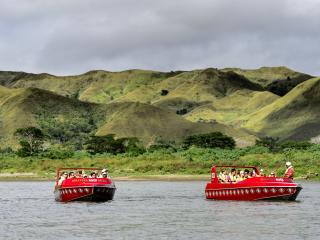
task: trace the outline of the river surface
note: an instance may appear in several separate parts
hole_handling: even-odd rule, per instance
[[[140,181],[130,181],[128,182],[116,182],[117,188],[114,201],[105,203],[93,203],[79,202],[63,203],[55,202],[52,190],[54,183],[50,182],[0,182],[0,239],[94,239],[219,239],[230,239],[234,240],[243,239],[320,239],[320,182],[301,182],[304,188],[295,202],[270,202],[266,201],[248,202],[226,201],[211,201],[205,200],[204,193],[205,182],[198,181],[190,182]]]

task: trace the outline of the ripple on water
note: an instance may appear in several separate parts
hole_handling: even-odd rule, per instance
[[[81,202],[63,203],[55,202],[52,191],[53,183],[47,182],[0,182],[0,239],[7,239],[138,239],[219,239],[224,238],[247,239],[316,239],[320,233],[319,227],[320,221],[319,215],[320,209],[318,202],[320,195],[320,183],[304,182],[304,187],[296,202],[267,202],[211,201],[205,200],[204,193],[205,182],[182,182],[141,181],[137,182],[118,182],[114,201],[103,203],[93,203]]]

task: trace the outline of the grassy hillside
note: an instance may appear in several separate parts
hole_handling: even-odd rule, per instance
[[[107,105],[106,120],[104,124],[99,128],[96,134],[99,135],[105,135],[109,133],[113,133],[120,137],[137,137],[147,144],[152,144],[157,138],[166,141],[180,141],[185,137],[191,135],[219,131],[235,137],[239,144],[241,143],[247,145],[254,142],[255,137],[241,130],[238,130],[222,124],[214,123],[209,124],[207,123],[194,123],[184,119],[184,118],[168,110],[163,109],[147,104],[127,102],[122,103],[116,103]]]
[[[91,134],[104,135],[112,133],[119,137],[138,137],[146,144],[157,139],[162,139],[166,141],[180,141],[185,137],[193,134],[219,131],[234,136],[240,142],[248,144],[254,142],[255,137],[243,131],[234,129],[231,127],[218,124],[193,123],[170,111],[147,104],[128,102],[124,102],[108,104],[97,104],[84,102],[59,95],[45,90],[33,88],[21,89],[9,89],[1,86],[0,91],[1,95],[0,102],[1,106],[0,117],[0,131],[2,146],[16,146],[17,141],[13,135],[17,128],[32,126],[36,126],[40,128],[53,139],[59,143],[66,144],[70,141],[76,144],[83,144],[84,140]]]
[[[320,134],[320,124],[319,120],[320,114],[319,108],[320,100],[320,78],[315,78],[302,83],[296,87],[286,95],[252,114],[242,118],[242,127],[260,134],[276,136],[283,138],[298,139],[309,139]]]
[[[273,83],[277,81],[285,81],[289,78],[294,81],[294,80],[298,80],[302,81],[298,83],[300,83],[311,78],[312,78],[312,76],[304,73],[297,72],[286,67],[282,66],[278,67],[262,67],[258,69],[250,69],[230,68],[226,68],[221,70],[224,71],[232,71],[239,74],[244,76],[250,80],[251,81],[257,83],[262,86],[266,87]]]
[[[225,124],[231,125],[237,127],[241,127],[238,123],[238,119],[242,117],[252,113],[263,107],[268,105],[279,98],[277,95],[265,91],[261,92],[246,90],[239,90],[223,98],[217,99],[212,103],[210,103],[194,108],[191,112],[186,115],[186,119],[196,122],[211,122],[216,121]]]
[[[259,136],[268,135],[296,139],[307,139],[319,136],[317,107],[318,102],[317,81],[307,74],[297,72],[284,67],[263,67],[255,70],[247,70],[232,68],[219,70],[212,68],[189,71],[165,72],[142,70],[129,70],[120,72],[92,71],[77,76],[54,76],[46,73],[34,74],[19,72],[0,72],[0,95],[0,142],[8,145],[16,143],[12,135],[17,128],[30,125],[39,127],[63,143],[67,140],[60,136],[62,132],[67,133],[69,140],[78,138],[83,140],[91,134],[97,134],[101,135],[113,133],[120,137],[139,137],[147,144],[155,139],[164,139],[178,141],[188,135],[213,131],[221,131],[236,138],[239,145],[246,145],[253,142],[255,138],[252,134]]]
[[[42,128],[46,134],[59,128],[67,127],[71,131],[72,127],[80,127],[80,124],[84,122],[88,123],[91,122],[92,128],[102,120],[104,116],[100,116],[99,111],[99,106],[95,104],[81,102],[77,100],[61,96],[51,92],[35,88],[17,89],[10,89],[2,87],[0,89],[1,98],[0,96],[0,132],[2,147],[7,146],[16,146],[16,138],[13,136],[16,129],[30,126],[36,126]]]

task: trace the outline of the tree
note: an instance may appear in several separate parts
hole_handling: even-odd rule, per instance
[[[116,154],[121,153],[130,152],[134,154],[141,154],[146,151],[145,150],[142,145],[140,141],[136,138],[122,138],[114,139],[115,135],[113,134],[109,134],[105,136],[91,136],[91,137],[86,143],[86,149],[87,149],[89,153],[93,154],[102,153],[109,153]]]
[[[279,150],[279,138],[275,137],[276,138],[272,137],[267,137],[269,136],[265,137],[264,137],[260,139],[256,140],[256,145],[258,146],[262,146],[266,147],[271,151],[275,152],[275,151]]]
[[[125,151],[125,147],[122,142],[116,139],[114,139],[115,134],[109,134],[105,136],[91,136],[91,137],[86,143],[88,152],[92,154],[101,153],[106,153],[104,152],[115,154],[120,153],[124,153]]]
[[[125,152],[128,152],[132,154],[138,156],[136,155],[143,154],[145,151],[145,149],[143,145],[139,139],[134,137],[130,138],[121,138],[117,140],[121,141],[125,149]]]
[[[218,132],[211,132],[213,133],[195,135],[189,136],[185,139],[183,143],[184,147],[189,147],[193,145],[198,147],[209,148],[229,148],[231,149],[235,147],[235,142],[233,138],[223,134],[224,133]]]
[[[43,144],[44,142],[45,136],[41,130],[35,127],[28,127],[26,128],[20,128],[16,130],[15,135],[19,137],[21,148],[18,151],[18,155],[23,156],[30,156],[38,154],[42,149]]]

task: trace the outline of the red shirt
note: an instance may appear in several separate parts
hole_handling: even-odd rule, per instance
[[[294,169],[291,165],[286,171],[284,175],[284,178],[289,178],[293,179],[294,173]]]

